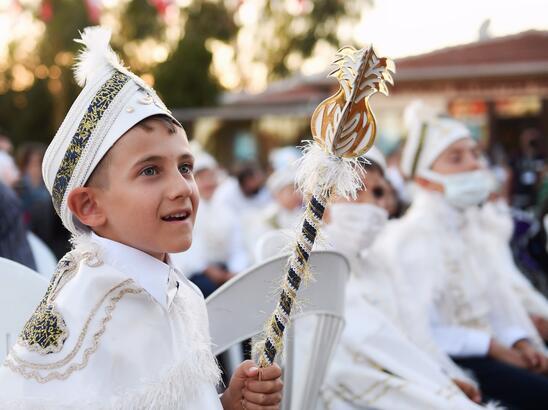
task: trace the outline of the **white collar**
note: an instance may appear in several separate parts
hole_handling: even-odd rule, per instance
[[[103,261],[119,270],[124,274],[135,281],[144,289],[159,303],[166,309],[168,306],[168,297],[167,295],[170,270],[173,269],[169,256],[167,254],[167,264],[144,252],[132,247],[100,236],[92,232],[91,237],[92,241],[97,243],[101,248]]]

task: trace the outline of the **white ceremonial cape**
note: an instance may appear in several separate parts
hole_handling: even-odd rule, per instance
[[[207,313],[202,295],[182,275],[169,265],[131,247],[93,235],[82,238],[76,248],[63,258],[42,301],[28,322],[0,370],[0,409],[186,409],[191,410],[222,409],[215,388],[220,371],[211,352]]]
[[[542,342],[522,304],[506,281],[502,279],[498,266],[487,253],[481,235],[482,227],[466,218],[465,214],[449,205],[442,195],[417,188],[413,203],[404,217],[390,224],[379,237],[372,249],[373,257],[387,262],[396,281],[403,330],[413,341],[442,365],[448,373],[452,372],[441,352],[460,357],[486,355],[491,337],[508,346],[523,337],[529,338],[539,349],[543,349]]]
[[[382,279],[382,261],[373,261],[368,256],[366,247],[371,244],[384,225],[382,219],[387,217],[377,210],[361,206],[354,209],[349,205],[343,208],[335,206],[331,213],[332,222],[325,227],[326,241],[349,258],[352,268],[352,274],[346,289],[345,316],[345,327],[339,344],[329,366],[318,408],[324,410],[377,409],[419,410],[426,409],[477,409],[481,408],[466,397],[443,371],[440,365],[417,347],[395,326],[391,319],[398,317],[395,310],[389,311],[387,316],[380,311],[385,307],[398,308],[388,276]],[[455,373],[464,380],[465,376],[456,369]]]
[[[508,282],[511,287],[515,292],[529,314],[533,314],[548,319],[548,299],[534,287],[531,283],[523,274],[515,264],[509,243],[513,232],[514,227],[510,209],[507,204],[501,201],[487,203],[480,209],[475,209],[468,213],[467,217],[472,221],[483,228],[479,231],[484,236],[483,241],[483,245],[492,262],[497,264],[497,270]]]
[[[482,408],[467,398],[433,360],[416,347],[379,311],[368,302],[360,291],[363,285],[354,275],[348,283],[345,309],[345,328],[334,356],[329,367],[318,408],[325,410],[375,409],[398,410],[448,409],[461,410]]]

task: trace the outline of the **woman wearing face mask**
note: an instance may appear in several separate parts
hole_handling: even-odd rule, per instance
[[[453,380],[442,371],[442,367],[412,343],[398,328],[395,296],[389,277],[383,273],[382,260],[370,259],[368,250],[388,221],[388,211],[393,207],[388,184],[384,177],[385,163],[382,154],[374,148],[365,155],[372,164],[364,165],[367,173],[364,179],[367,189],[359,191],[356,199],[352,201],[340,199],[329,208],[329,222],[324,230],[327,242],[336,250],[346,255],[351,263],[352,274],[347,287],[345,310],[345,328],[326,377],[319,408],[340,410],[369,408],[409,410],[436,409],[480,409],[481,394],[471,383],[465,382],[466,376],[453,364]]]
[[[403,218],[392,225],[375,244],[376,255],[390,265],[390,272],[397,278],[399,303],[405,317],[403,322],[410,337],[427,351],[433,352],[432,340],[458,364],[474,374],[484,395],[516,408],[529,409],[545,408],[548,401],[548,379],[545,375],[548,365],[544,345],[520,301],[477,240],[477,226],[465,216],[468,210],[487,200],[493,181],[482,166],[479,149],[464,125],[452,119],[436,117],[425,112],[424,107],[416,105],[407,112],[408,136],[402,157],[402,170],[415,184],[415,191],[411,207]]]

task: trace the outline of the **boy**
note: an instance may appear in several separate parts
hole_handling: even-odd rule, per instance
[[[43,166],[44,179],[53,199],[54,205],[64,224],[74,235],[74,249],[63,258],[42,301],[22,332],[0,372],[0,407],[17,408],[216,409],[277,409],[280,402],[281,383],[279,366],[259,370],[250,362],[244,362],[236,371],[225,393],[219,398],[215,390],[219,372],[210,348],[206,308],[202,295],[172,266],[168,253],[184,251],[191,245],[193,225],[199,200],[192,172],[193,159],[184,131],[152,90],[121,65],[109,46],[110,32],[100,28],[88,28],[83,32],[81,41],[87,48],[80,56],[76,71],[77,80],[84,88],[76,100],[47,151]]]
[[[485,201],[490,193],[491,181],[481,162],[479,148],[464,125],[452,119],[434,117],[416,105],[414,114],[408,112],[408,136],[402,158],[402,171],[417,185],[412,204],[405,216],[388,227],[374,244],[375,256],[390,264],[390,272],[396,279],[400,304],[406,307],[404,323],[414,342],[430,352],[434,351],[433,341],[462,367],[473,372],[484,394],[515,408],[542,408],[548,400],[548,378],[537,373],[546,372],[546,359],[544,347],[526,312],[492,259],[486,255],[484,243],[477,240],[482,233],[481,227],[466,218],[467,212]]]
[[[480,409],[479,405],[480,395],[473,385],[463,381],[465,376],[455,368],[453,381],[442,371],[441,366],[408,340],[398,327],[397,300],[388,276],[384,270],[383,261],[370,257],[368,250],[388,221],[388,210],[390,206],[388,184],[384,176],[386,167],[383,155],[374,146],[365,156],[372,164],[365,165],[367,190],[360,191],[355,200],[338,199],[329,209],[330,220],[324,231],[328,242],[338,251],[346,255],[351,263],[352,273],[346,292],[345,313],[346,324],[333,360],[329,368],[322,393],[322,409],[355,409],[364,408],[420,410],[425,408],[446,409]],[[457,385],[469,396],[470,400],[458,390]]]

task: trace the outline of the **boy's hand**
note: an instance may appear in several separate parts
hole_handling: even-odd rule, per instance
[[[530,343],[530,342],[524,339],[519,341],[514,344],[513,348],[520,353],[528,368],[531,370],[542,373],[546,372],[548,365],[547,359],[544,354],[536,350]]]
[[[488,356],[496,360],[522,368],[526,368],[528,367],[523,357],[517,349],[512,348],[508,348],[499,343],[495,339],[491,339],[490,345],[489,347]]]
[[[242,363],[236,370],[231,380],[227,389],[220,399],[225,410],[279,410],[282,396],[281,392],[283,387],[281,380],[281,368],[276,364],[269,367],[260,369],[252,361],[248,360]]]
[[[480,391],[473,385],[465,381],[458,379],[452,379],[453,381],[462,392],[471,400],[476,403],[481,403],[482,397]]]

